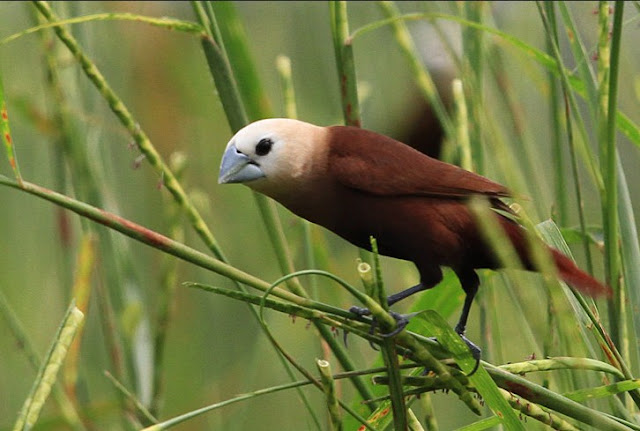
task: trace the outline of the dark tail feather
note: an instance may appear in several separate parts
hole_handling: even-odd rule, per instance
[[[605,296],[610,297],[612,293],[610,287],[604,285],[576,266],[572,260],[554,248],[548,247],[557,269],[559,277],[565,282],[585,294],[593,297],[600,296]],[[500,219],[505,230],[522,261],[526,268],[533,271],[537,270],[533,264],[525,236],[521,226],[501,216]]]
[[[605,296],[610,297],[612,293],[611,289],[607,286],[601,283],[575,265],[573,261],[555,249],[550,249],[560,277],[566,283],[583,293],[593,297],[600,296]]]

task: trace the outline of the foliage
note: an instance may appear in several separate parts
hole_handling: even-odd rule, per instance
[[[167,429],[181,423],[183,428],[336,429],[485,429],[501,424],[506,429],[640,429],[639,353],[640,251],[633,202],[639,197],[640,127],[639,45],[632,43],[639,14],[638,4],[545,2],[505,5],[481,2],[243,3],[218,2],[160,3],[37,2],[0,4],[0,124],[6,156],[0,164],[0,251],[0,297],[2,366],[0,370],[0,428],[29,429]],[[358,250],[327,232],[287,213],[265,197],[236,186],[216,187],[218,160],[231,133],[259,118],[288,115],[318,124],[343,123],[365,127],[400,138],[428,100],[444,129],[443,157],[505,183],[513,190],[522,221],[547,242],[569,254],[614,289],[611,299],[594,301],[557,282],[541,258],[541,276],[517,271],[483,272],[481,292],[471,317],[469,338],[480,340],[484,358],[478,366],[447,323],[458,313],[463,293],[449,271],[440,285],[398,308],[415,314],[407,328],[390,338],[382,336],[396,325],[384,299],[386,292],[409,286],[416,276],[410,265]],[[379,325],[345,310],[356,301],[370,308]],[[490,226],[486,227],[507,261],[513,257]],[[44,360],[38,354],[52,345]]]

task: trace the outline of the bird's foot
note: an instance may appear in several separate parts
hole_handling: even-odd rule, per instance
[[[481,358],[481,349],[475,344],[471,341],[463,334],[458,334],[468,347],[470,351],[472,356],[476,361],[478,364]],[[476,367],[477,369],[477,364]]]
[[[389,338],[394,336],[401,332],[405,328],[409,322],[408,316],[404,315],[391,311],[387,312],[394,318],[396,322],[396,326],[391,332],[387,333],[381,333],[380,336],[385,338]],[[349,311],[359,316],[366,316],[371,315],[371,311],[367,308],[360,307],[356,306],[351,306]],[[375,318],[372,321],[370,332],[373,333],[378,324]]]
[[[477,370],[479,366],[481,358],[481,354],[482,350],[465,336],[464,333],[460,333],[456,331],[460,337],[465,343],[469,349],[472,356],[476,362],[474,368],[466,376],[469,377],[474,374]],[[430,339],[438,342],[437,337],[431,337]]]
[[[408,325],[409,321],[409,316],[401,314],[391,311],[387,312],[393,317],[396,322],[396,327],[392,331],[388,333],[383,333],[379,335],[385,338],[389,338],[394,336],[398,334]]]

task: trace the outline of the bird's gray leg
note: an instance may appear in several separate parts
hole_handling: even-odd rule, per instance
[[[421,282],[419,284],[387,297],[387,302],[389,306],[416,293],[427,289]],[[369,309],[363,307],[353,306],[348,310],[355,314],[362,316],[370,315],[371,313]]]
[[[387,297],[387,303],[390,306],[418,292],[432,288],[442,280],[442,274],[440,268],[436,267],[437,268],[429,268],[429,271],[420,270],[421,278],[421,283],[397,293],[391,295]],[[393,312],[390,312],[391,316],[396,320],[396,327],[392,332],[380,335],[384,337],[392,337],[401,331],[409,322],[409,318],[405,315]],[[364,307],[352,306],[349,311],[360,316],[366,316],[371,314],[370,310]],[[376,323],[374,319],[372,326],[372,331],[375,327]]]
[[[456,332],[470,348],[472,355],[479,364],[481,353],[481,349],[467,338],[464,334],[470,310],[473,300],[477,293],[479,285],[479,279],[475,271],[471,269],[472,270],[456,271],[462,287],[466,294],[461,315],[455,327]]]

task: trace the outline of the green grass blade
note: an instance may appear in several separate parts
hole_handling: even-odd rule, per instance
[[[204,30],[200,25],[191,22],[165,17],[153,17],[129,13],[99,13],[66,19],[55,22],[38,25],[8,36],[0,40],[0,46],[14,41],[24,36],[41,31],[45,29],[62,26],[99,21],[130,21],[144,23],[169,30],[172,30],[189,33],[200,33]]]
[[[25,401],[13,429],[15,431],[29,430],[34,426],[56,380],[57,374],[63,363],[69,347],[82,323],[84,318],[83,313],[75,307],[75,302],[72,301],[59,327],[47,354],[43,362],[29,394]]]
[[[272,116],[269,100],[264,92],[258,72],[251,58],[247,37],[243,26],[238,24],[241,22],[233,2],[221,1],[210,2],[214,14],[218,19],[218,25],[225,48],[227,57],[237,81],[238,88],[241,99],[244,103],[248,118],[252,121]]]
[[[2,135],[2,140],[4,144],[8,160],[11,167],[18,182],[21,183],[22,179],[20,172],[9,125],[9,119],[2,80],[2,74],[0,70],[0,132]]]
[[[598,75],[598,95],[597,126],[602,175],[604,179],[604,189],[601,196],[605,249],[605,272],[607,282],[613,291],[613,297],[609,302],[609,313],[611,337],[615,344],[619,346],[621,334],[622,313],[623,309],[620,281],[618,277],[620,268],[618,219],[617,210],[618,190],[617,183],[616,160],[617,148],[615,136],[615,116],[617,100],[617,80],[619,49],[623,8],[624,2],[616,2],[612,32],[610,41],[610,7],[608,2],[602,0],[599,4]]]
[[[176,313],[176,287],[178,283],[178,261],[167,255],[162,261],[160,284],[161,291],[155,305],[154,321],[152,325],[153,331],[153,356],[154,360],[152,392],[151,401],[149,405],[149,410],[152,415],[157,415],[161,408],[165,395],[165,388],[166,344],[169,328]],[[164,212],[169,236],[184,243],[184,228],[179,207],[172,202],[168,202]],[[170,165],[179,180],[183,178],[187,165],[187,156],[181,152],[176,152],[170,156]]]
[[[456,429],[455,431],[481,431],[497,426],[501,424],[500,418],[496,416],[491,417],[487,418],[462,427]]]
[[[630,192],[622,165],[618,155],[617,166],[619,194],[618,209],[620,223],[621,253],[623,269],[625,292],[629,300],[628,310],[634,326],[628,329],[627,341],[630,345],[631,362],[636,364],[636,375],[640,362],[638,349],[633,346],[639,346],[640,328],[640,314],[634,311],[640,309],[640,276],[640,248],[638,232],[633,206],[630,196]]]
[[[123,396],[126,399],[134,406],[137,411],[138,415],[142,420],[143,426],[147,426],[153,424],[157,424],[158,420],[148,410],[137,397],[137,396],[130,391],[110,373],[107,371],[104,372],[105,376]]]

